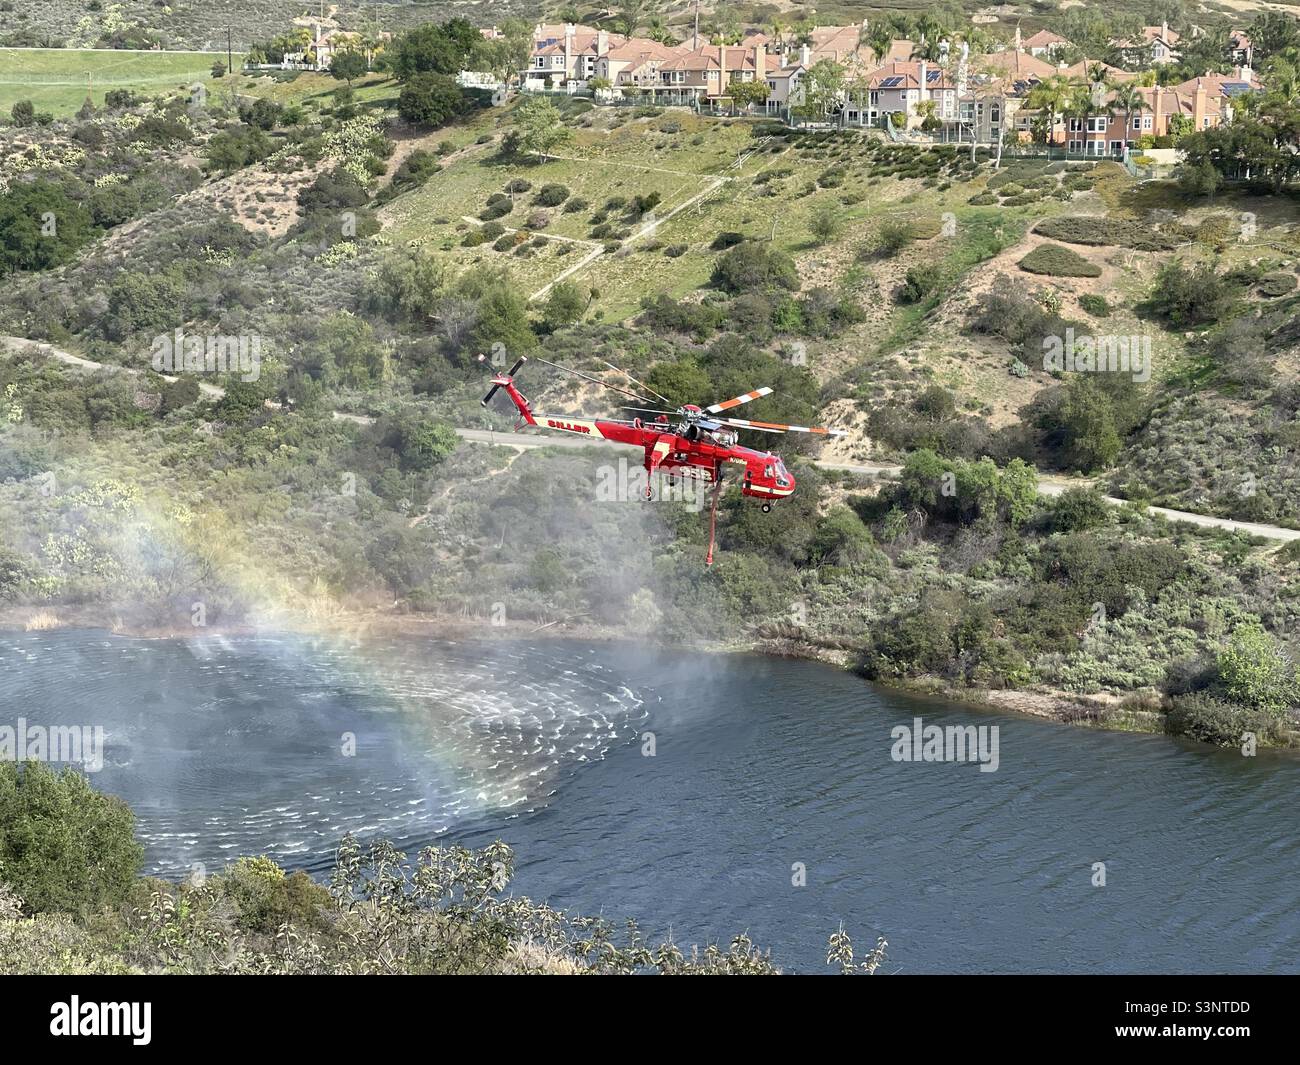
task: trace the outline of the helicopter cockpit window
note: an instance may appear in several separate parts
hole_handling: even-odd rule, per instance
[[[776,483],[782,487],[788,487],[790,483],[788,472],[782,460],[777,459],[776,465]]]

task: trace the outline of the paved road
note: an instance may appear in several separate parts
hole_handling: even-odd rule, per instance
[[[643,451],[639,447],[611,442],[597,442],[560,435],[540,435],[458,427],[455,432],[466,442],[504,446],[522,450],[546,447],[577,448],[602,447],[620,448],[639,455]],[[1300,530],[1296,530],[1150,506],[1147,511],[1170,519],[1205,527],[1218,528],[1280,541],[1300,541]],[[0,336],[0,348],[37,351],[67,364],[88,370],[108,369],[137,374],[135,369],[107,366],[56,348],[49,344],[22,338]],[[814,463],[823,469],[853,472],[877,478],[895,475],[903,469],[899,465],[825,461]],[[1039,475],[1039,492],[1046,496],[1058,496],[1068,488],[1091,483],[1082,479],[1073,481],[1050,475]],[[361,425],[373,424],[375,418],[333,410],[333,418]],[[206,383],[199,386],[204,393],[218,398],[225,393],[220,387]],[[1107,496],[1106,501],[1115,506],[1127,506],[1129,501]]]

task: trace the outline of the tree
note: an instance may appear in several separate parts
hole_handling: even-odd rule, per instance
[[[642,26],[652,11],[653,5],[650,0],[623,0],[618,9],[620,20],[624,34],[630,37],[636,35],[636,31]]]
[[[353,80],[365,74],[368,68],[367,60],[361,52],[353,50],[346,50],[334,54],[330,65],[329,72],[334,79],[346,81],[350,87]]]
[[[15,183],[7,194],[0,196],[0,276],[19,270],[44,270],[65,262],[93,235],[91,216],[83,206],[70,198],[61,186],[44,180],[28,183]]]
[[[824,244],[835,238],[842,231],[844,223],[844,213],[833,203],[828,201],[818,205],[812,213],[809,224],[810,232],[818,244]]]
[[[398,112],[404,120],[414,124],[423,124],[435,127],[443,126],[467,110],[465,94],[452,77],[438,73],[421,72],[411,76],[402,87],[398,102]]]
[[[41,761],[0,761],[0,878],[16,891],[30,911],[86,913],[123,903],[143,862],[143,848],[134,837],[134,816],[123,800],[96,792],[83,774],[70,767],[58,773]]]
[[[214,79],[220,79],[224,77],[227,72],[226,64],[217,59],[212,65],[211,70],[211,74]]]
[[[409,469],[425,472],[442,463],[457,446],[459,439],[454,429],[445,424],[416,416],[409,416],[400,423],[400,449],[403,465]]]
[[[1043,127],[1044,143],[1050,145],[1053,141],[1057,117],[1070,107],[1075,95],[1076,85],[1065,75],[1052,75],[1035,84],[1026,96],[1025,105],[1026,110],[1046,112],[1047,120]]]
[[[411,30],[400,38],[391,61],[391,67],[399,80],[405,81],[420,73],[433,73],[453,76],[466,67],[468,60],[481,38],[477,29],[465,19],[453,19],[441,24],[425,24]]]
[[[1114,109],[1125,116],[1125,136],[1126,142],[1132,140],[1133,116],[1144,108],[1145,100],[1141,93],[1130,81],[1115,88],[1111,103]]]
[[[828,114],[840,100],[845,85],[845,72],[843,67],[829,59],[823,59],[813,64],[806,73],[801,81],[802,101],[792,109],[798,114],[813,118],[821,118]]]
[[[19,100],[11,107],[11,118],[14,126],[23,127],[34,125],[36,121],[34,105],[31,100]]]
[[[566,281],[560,281],[550,289],[543,314],[543,320],[548,330],[552,331],[580,320],[585,312],[590,299],[576,285]]]
[[[764,104],[770,93],[770,88],[765,80],[757,79],[747,82],[738,81],[731,83],[728,87],[728,92],[735,104],[748,110],[757,104]]]
[[[1111,466],[1121,449],[1122,440],[1117,426],[1113,401],[1090,377],[1076,376],[1067,385],[1059,405],[1040,416],[1039,425],[1045,432],[1045,444],[1059,449],[1063,462],[1071,468],[1087,472]]]
[[[520,149],[526,154],[540,155],[544,161],[548,159],[552,151],[572,138],[573,131],[562,123],[559,110],[550,100],[543,97],[533,97],[519,106],[515,113],[515,129],[519,136]]]

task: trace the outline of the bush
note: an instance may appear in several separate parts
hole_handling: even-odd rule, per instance
[[[1109,317],[1111,309],[1106,299],[1102,296],[1094,294],[1083,294],[1079,298],[1080,305],[1085,312],[1094,317]]]
[[[715,265],[712,276],[713,282],[726,291],[736,293],[777,288],[797,290],[799,286],[798,271],[792,258],[762,243],[748,241],[737,245],[723,254]]]
[[[566,186],[556,183],[545,184],[539,191],[534,202],[541,207],[555,207],[565,202],[570,194]]]
[[[1177,245],[1177,239],[1136,221],[1088,216],[1062,216],[1041,221],[1033,231],[1050,239],[1071,243],[1095,246],[1116,246],[1145,251],[1172,251]]]
[[[1267,274],[1258,280],[1257,290],[1262,297],[1269,298],[1275,298],[1287,295],[1295,290],[1297,283],[1296,275],[1288,273],[1278,272]]]
[[[745,241],[745,235],[739,232],[731,231],[724,231],[717,234],[717,235],[710,245],[710,249],[716,251],[722,251],[733,247]]]
[[[669,257],[676,258],[686,253],[689,249],[689,244],[678,244],[668,245],[664,250],[664,254]]]
[[[1102,269],[1070,249],[1060,245],[1044,244],[1034,249],[1018,262],[1019,268],[1027,272],[1054,277],[1099,277]]]
[[[1216,273],[1210,264],[1202,264],[1186,267],[1180,261],[1167,264],[1158,272],[1151,296],[1143,309],[1177,328],[1223,321],[1233,315],[1238,295],[1238,287],[1223,276]]]
[[[134,837],[134,815],[121,799],[96,792],[83,774],[69,767],[59,774],[40,761],[16,762],[0,761],[0,868],[3,880],[22,898],[29,911],[89,912],[124,902],[143,861],[143,848]]]
[[[899,303],[912,304],[920,302],[937,290],[943,281],[943,269],[937,264],[921,264],[908,269],[898,295]]]
[[[1058,532],[1073,532],[1089,530],[1109,523],[1111,515],[1110,506],[1098,490],[1090,486],[1069,488],[1056,500],[1051,509],[1052,525]]]
[[[1166,730],[1172,734],[1185,736],[1222,747],[1239,747],[1243,742],[1245,733],[1250,732],[1261,738],[1269,738],[1274,731],[1275,723],[1259,711],[1233,704],[1204,691],[1175,697],[1173,706],[1166,717]]]
[[[507,193],[518,194],[526,193],[532,189],[532,182],[523,178],[517,178],[510,181],[505,187]]]

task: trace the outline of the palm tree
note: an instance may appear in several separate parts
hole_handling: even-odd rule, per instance
[[[912,23],[909,17],[904,14],[892,14],[886,19],[886,24],[895,38],[908,38],[912,32]]]
[[[662,16],[656,15],[646,20],[646,36],[650,39],[665,45],[677,44],[676,37],[668,27]]]
[[[923,59],[929,62],[938,63],[944,55],[940,42],[936,39],[928,39],[924,38],[914,44],[910,57],[912,59]]]
[[[1063,75],[1052,75],[1035,84],[1026,97],[1025,104],[1026,109],[1046,112],[1047,122],[1044,133],[1044,141],[1049,147],[1053,140],[1056,119],[1070,106],[1077,88],[1069,78]]]
[[[882,21],[875,21],[859,38],[860,44],[864,43],[870,48],[877,63],[883,63],[889,53],[894,37],[888,25]]]
[[[977,27],[972,26],[959,34],[960,39],[967,45],[970,56],[987,53],[992,45],[992,38],[987,32]]]
[[[917,36],[922,42],[937,41],[942,33],[942,27],[936,19],[928,14],[922,14],[916,21],[914,29]]]
[[[1111,104],[1115,111],[1125,115],[1125,139],[1126,145],[1131,138],[1133,118],[1134,114],[1139,112],[1145,107],[1145,99],[1139,90],[1131,83],[1125,83],[1120,85],[1115,89],[1111,100]]]
[[[775,17],[771,20],[770,29],[770,35],[776,45],[778,51],[783,54],[785,50],[785,33],[787,28],[787,24],[781,17]]]

